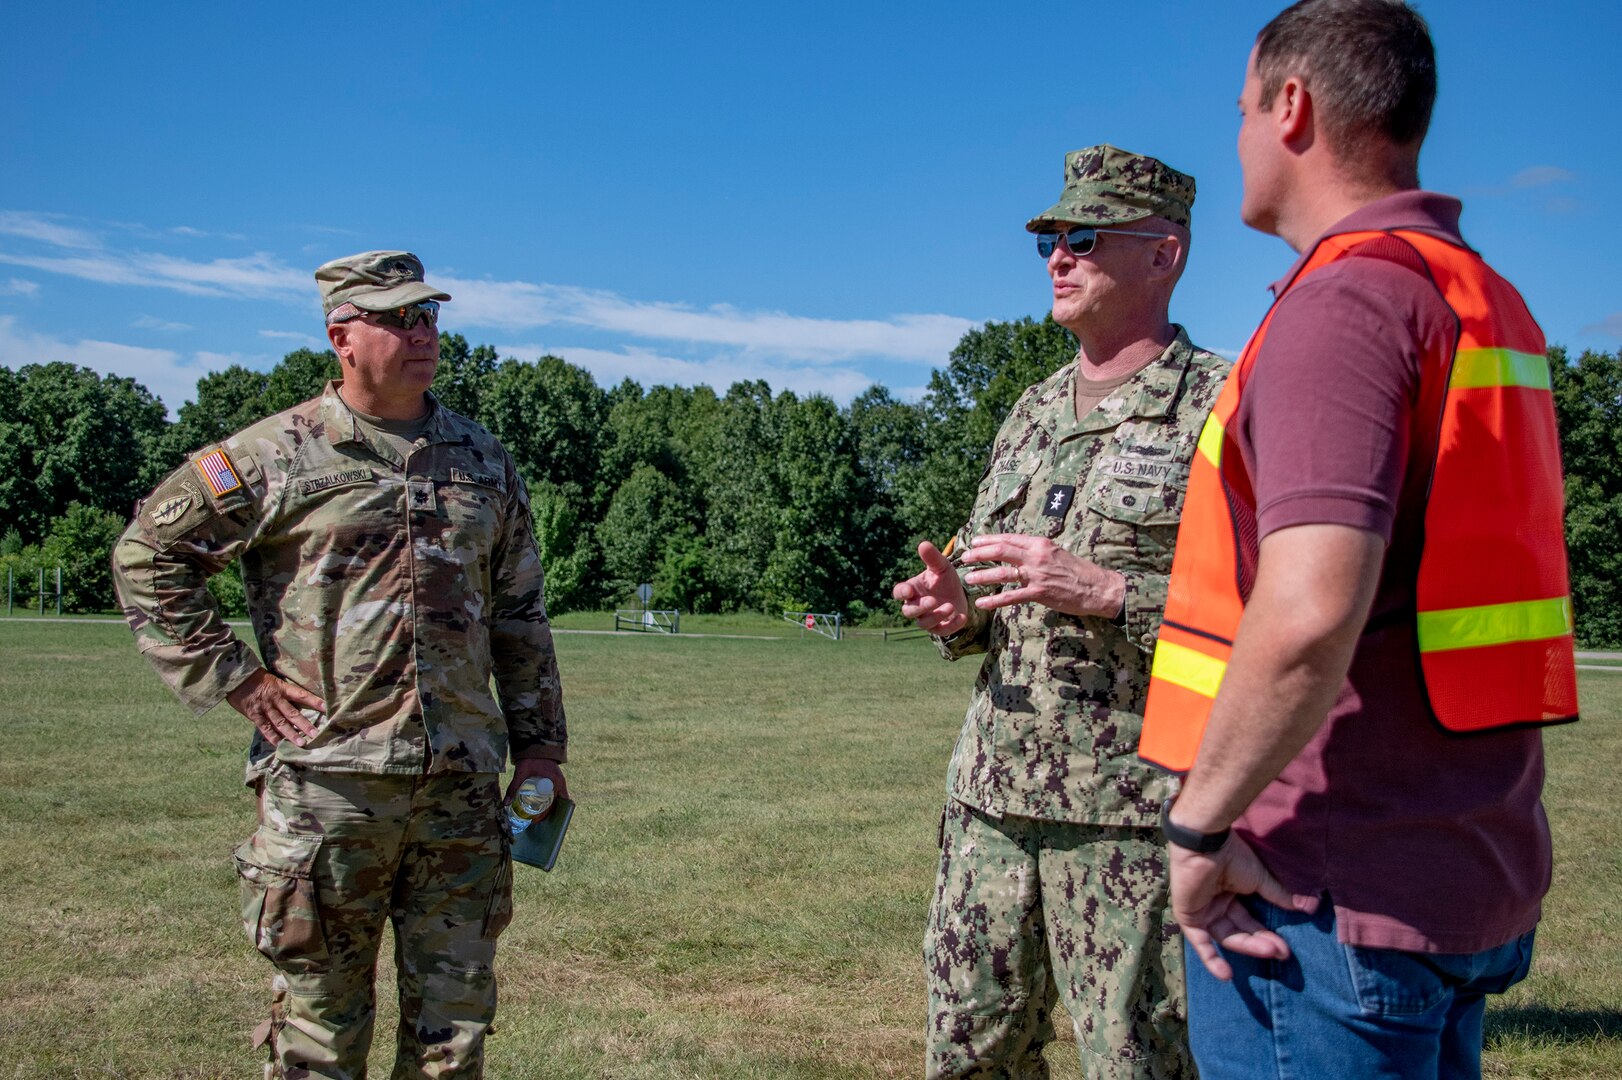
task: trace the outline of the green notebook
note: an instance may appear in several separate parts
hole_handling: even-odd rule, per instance
[[[534,823],[513,838],[511,846],[512,858],[549,872],[555,864],[575,807],[574,801],[561,796],[555,802],[546,817]]]

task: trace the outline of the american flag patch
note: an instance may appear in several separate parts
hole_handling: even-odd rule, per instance
[[[223,449],[217,449],[196,460],[196,466],[214,496],[219,497],[242,487],[242,483]]]

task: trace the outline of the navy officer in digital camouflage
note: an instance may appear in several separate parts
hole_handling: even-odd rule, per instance
[[[268,1077],[364,1077],[375,1017],[374,968],[385,921],[394,922],[400,1007],[395,1078],[482,1076],[484,1043],[496,1006],[494,943],[512,916],[510,861],[499,775],[510,753],[517,783],[531,776],[549,777],[563,794],[566,724],[526,489],[512,459],[489,432],[438,404],[428,390],[438,362],[437,304],[451,297],[424,282],[421,262],[407,251],[374,251],[336,260],[316,270],[330,340],[344,373],[319,396],[201,450],[144,499],[113,555],[119,596],[141,651],[185,704],[200,713],[225,700],[254,725],[246,775],[258,798],[258,829],[235,850],[245,931],[276,969],[269,1017],[255,1033],[269,1048]],[[224,622],[204,584],[239,560],[259,657]]]
[[[934,634],[945,657],[985,656],[949,769],[938,879],[924,944],[929,997],[928,1077],[1043,1077],[1055,1002],[1062,1000],[1074,1023],[1084,1077],[1116,1080],[1191,1078],[1181,943],[1167,909],[1167,860],[1157,821],[1176,780],[1136,758],[1139,730],[1192,454],[1229,366],[1169,321],[1169,301],[1187,259],[1195,180],[1155,159],[1100,145],[1067,154],[1060,202],[1029,222],[1052,283],[1053,318],[1079,339],[1075,360],[1023,394],[997,435],[969,520],[943,551],[923,543],[923,572],[894,587],[904,613]]]

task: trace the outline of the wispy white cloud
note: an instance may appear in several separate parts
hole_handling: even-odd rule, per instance
[[[77,248],[95,248],[100,246],[99,238],[87,231],[63,224],[61,215],[50,215],[24,211],[0,211],[0,235],[4,235],[42,242],[56,247]]]
[[[516,344],[498,346],[500,356],[532,361],[544,355],[558,356],[589,371],[600,386],[609,387],[628,377],[645,385],[710,386],[722,395],[735,382],[757,379],[765,380],[774,391],[790,390],[800,395],[825,394],[843,405],[870,386],[874,380],[856,369],[830,366],[765,363],[733,355],[685,360],[630,346],[618,351],[561,345]]]
[[[112,249],[96,232],[66,224],[56,216],[20,211],[0,211],[0,235],[25,243],[0,250],[0,262],[105,284],[156,287],[199,296],[294,299],[315,296],[314,284],[307,272],[289,267],[274,255],[263,253],[201,261],[158,252]],[[197,229],[187,235],[203,235]],[[139,231],[143,226],[126,226]]]
[[[0,365],[15,369],[30,364],[65,362],[89,368],[101,374],[133,378],[165,402],[172,414],[184,400],[194,397],[196,380],[204,373],[173,350],[148,348],[92,339],[65,340],[25,330],[18,325],[15,316],[0,316]]]
[[[846,398],[866,387],[869,378],[856,370],[857,360],[876,359],[932,365],[942,363],[964,333],[977,324],[968,318],[938,313],[908,313],[861,319],[815,318],[777,310],[751,310],[725,304],[702,307],[674,302],[637,299],[603,290],[542,281],[434,278],[457,298],[446,313],[457,327],[508,333],[563,328],[587,331],[629,343],[573,351],[633,377],[724,384],[759,373],[776,376],[777,385]],[[315,290],[310,274],[268,253],[203,260],[103,241],[102,235],[46,215],[0,211],[0,236],[14,239],[0,247],[0,262],[108,285],[164,289],[192,296],[263,299],[314,304]],[[325,343],[312,335],[267,329],[260,336],[321,348]],[[667,357],[634,342],[662,343],[687,359]],[[114,225],[127,239],[140,234],[144,226]],[[157,321],[136,324],[146,329],[176,329],[181,325]],[[169,231],[191,237],[205,235],[202,230],[185,225]]]
[[[1522,189],[1545,186],[1575,179],[1575,174],[1568,170],[1557,166],[1547,165],[1538,165],[1522,169],[1511,178],[1510,182],[1513,187]]]
[[[860,356],[929,363],[940,363],[974,321],[946,314],[900,314],[880,319],[827,319],[717,305],[703,308],[677,303],[631,299],[613,292],[549,283],[437,278],[456,298],[451,313],[459,325],[512,332],[567,325],[635,339],[742,350],[749,354],[813,363],[840,363]],[[0,250],[0,262],[107,284],[163,288],[191,295],[294,300],[315,295],[310,275],[267,253],[202,261],[167,254],[106,248],[94,235],[33,214],[11,212],[0,216],[0,232],[35,241],[55,250],[42,251]]]
[[[96,251],[73,255],[29,254],[0,250],[0,263],[41,270],[105,284],[162,288],[196,296],[297,299],[302,294],[313,300],[316,294],[312,278],[281,263],[272,255],[262,254],[200,262],[156,253]]]
[[[168,332],[179,332],[194,329],[190,324],[176,321],[166,320],[153,316],[143,314],[134,320],[131,325],[136,328]]]
[[[867,355],[939,364],[967,330],[977,324],[968,319],[942,314],[903,314],[884,319],[819,319],[772,311],[748,311],[724,304],[701,309],[679,304],[633,300],[611,292],[569,286],[512,281],[441,279],[440,283],[456,298],[446,312],[459,323],[505,330],[521,330],[552,326],[575,326],[638,338],[736,348],[788,359],[827,363]]]
[[[1585,326],[1582,332],[1586,335],[1602,335],[1622,339],[1622,312],[1618,312],[1609,315],[1594,323]]]
[[[193,239],[223,239],[241,242],[247,239],[242,233],[213,231],[198,229],[190,226],[182,225],[172,227],[166,230],[168,234]]]
[[[328,348],[330,343],[324,338],[318,338],[313,335],[299,332],[261,329],[257,335],[266,339],[287,341],[299,346],[320,350]]]
[[[40,288],[39,283],[26,279],[13,277],[0,284],[0,295],[17,295],[31,298],[39,294]]]
[[[265,370],[273,366],[280,357],[272,354],[256,353],[199,351],[194,354],[194,363],[205,372],[216,372],[232,366],[240,366],[255,370]]]

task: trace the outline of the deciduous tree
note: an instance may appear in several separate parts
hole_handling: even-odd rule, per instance
[[[1622,460],[1622,354],[1586,351],[1573,363],[1561,347],[1550,349],[1549,357],[1566,480],[1566,527],[1577,641],[1592,648],[1622,648],[1622,472],[1617,463]]]

